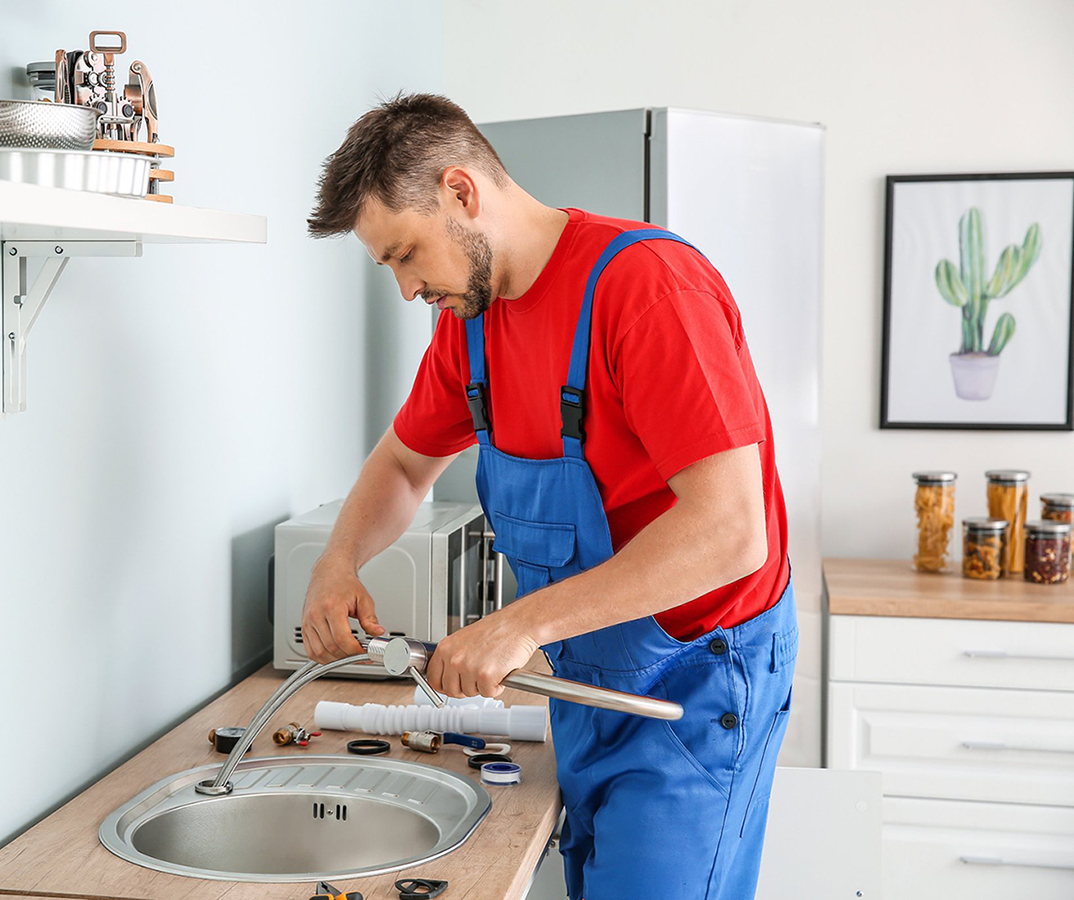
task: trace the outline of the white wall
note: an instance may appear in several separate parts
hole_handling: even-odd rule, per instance
[[[268,246],[145,246],[143,258],[71,261],[29,338],[28,411],[0,420],[0,608],[6,640],[0,664],[0,707],[8,735],[0,749],[0,845],[18,834],[266,659],[272,636],[266,613],[267,565],[275,522],[346,493],[362,460],[404,396],[428,338],[428,311],[403,304],[393,283],[378,277],[357,240],[314,242],[304,235],[321,163],[361,113],[396,90],[441,90],[443,26],[439,2],[321,2],[312,15],[289,3],[192,1],[164,7],[124,0],[99,7],[52,1],[5,5],[0,28],[0,97],[28,97],[25,63],[52,58],[56,48],[85,49],[90,29],[125,29],[130,49],[118,62],[121,84],[133,59],[145,60],[158,86],[161,141],[175,145],[175,202],[268,215]]]
[[[1074,170],[1074,53],[1074,5],[1064,0],[957,0],[863,3],[856,0],[722,0],[700,0],[501,3],[490,0],[445,0],[445,91],[479,122],[645,106],[676,106],[823,123],[827,128],[823,399],[823,549],[826,556],[910,557],[914,531],[912,470],[950,466],[960,473],[958,516],[984,514],[984,469],[1024,466],[1032,471],[1032,514],[1038,492],[1074,490],[1074,435],[1068,432],[970,432],[878,430],[885,174]]]

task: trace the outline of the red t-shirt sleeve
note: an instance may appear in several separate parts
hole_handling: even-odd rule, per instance
[[[666,480],[685,467],[715,453],[765,440],[765,424],[755,401],[755,379],[737,310],[712,292],[700,290],[675,290],[654,303],[629,328],[621,339],[614,367],[628,425],[640,439],[661,477]]]
[[[445,311],[439,316],[433,339],[422,360],[409,396],[393,421],[394,430],[402,442],[413,451],[428,456],[443,457],[459,452],[476,441],[472,418],[466,400],[463,381],[462,329],[454,325],[452,312]]]

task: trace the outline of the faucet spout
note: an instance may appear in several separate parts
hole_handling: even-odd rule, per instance
[[[302,687],[323,675],[347,664],[369,661],[369,654],[365,652],[320,664],[312,661],[296,671],[278,688],[255,715],[234,747],[215,779],[198,782],[195,786],[196,793],[208,795],[220,795],[229,793],[234,789],[230,779],[238,764],[256,736],[285,702]],[[363,647],[367,647],[367,642],[359,640]]]

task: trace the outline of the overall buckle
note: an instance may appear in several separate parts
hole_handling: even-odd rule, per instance
[[[561,436],[574,438],[584,443],[584,435],[583,422],[585,411],[584,392],[567,385],[561,387],[561,413],[562,425]]]
[[[484,383],[472,382],[467,385],[466,390],[467,399],[474,425],[475,431],[487,430],[491,435],[491,425],[487,407]]]

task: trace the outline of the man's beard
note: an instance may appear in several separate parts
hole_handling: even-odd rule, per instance
[[[492,301],[491,271],[493,256],[489,242],[484,232],[473,232],[465,229],[449,216],[445,221],[446,230],[453,241],[462,247],[469,261],[467,292],[461,295],[462,304],[460,308],[452,308],[456,317],[462,319],[474,319],[488,309]]]

